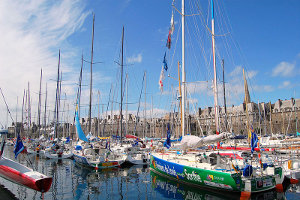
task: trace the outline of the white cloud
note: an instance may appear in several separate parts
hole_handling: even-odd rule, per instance
[[[282,62],[278,64],[272,71],[272,76],[276,76],[289,77],[295,75],[295,64],[287,62]]]
[[[291,87],[291,82],[289,81],[285,81],[280,85],[277,87],[281,89],[283,88],[287,88]]]
[[[15,116],[13,108],[15,108],[17,95],[19,98],[19,115],[18,119],[20,119],[21,105],[23,94],[23,90],[27,88],[27,83],[30,82],[30,86],[32,114],[33,117],[37,111],[40,71],[41,67],[43,70],[43,78],[42,93],[45,94],[45,84],[47,81],[48,97],[48,104],[51,110],[54,106],[56,82],[51,80],[56,79],[58,56],[58,49],[63,46],[61,53],[61,69],[63,72],[62,94],[67,93],[67,95],[75,94],[74,87],[63,85],[74,81],[71,77],[65,74],[71,71],[73,67],[68,60],[76,48],[67,43],[66,39],[81,28],[85,19],[89,13],[84,11],[85,7],[81,1],[74,0],[58,1],[37,0],[19,1],[2,0],[0,3],[0,44],[1,42],[0,51],[0,85],[2,89],[14,116]],[[44,95],[41,100],[44,102]],[[3,121],[3,116],[0,121]]]
[[[142,61],[142,54],[141,53],[137,55],[134,55],[130,57],[127,58],[127,62],[131,64],[136,63],[141,63]]]
[[[262,92],[270,92],[274,91],[275,88],[273,86],[269,85],[255,85],[254,88],[255,91]]]

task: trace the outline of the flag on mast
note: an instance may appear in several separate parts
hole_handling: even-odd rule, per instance
[[[171,47],[171,36],[173,33],[175,28],[174,23],[174,16],[172,11],[172,15],[170,25],[168,37],[166,46],[167,46],[168,49],[172,48]]]
[[[162,68],[159,80],[159,88],[162,93],[163,91],[163,80],[165,79],[164,72],[164,66],[162,66]]]
[[[168,69],[166,57],[166,53],[165,51],[163,62],[164,66],[163,64],[165,70],[167,71]]]
[[[15,152],[15,159],[17,159],[18,154],[22,152],[23,150],[24,152],[24,148],[25,150],[21,137],[20,139],[20,135],[18,134],[15,146],[14,154]]]

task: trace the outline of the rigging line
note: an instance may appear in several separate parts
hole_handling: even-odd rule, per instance
[[[13,119],[10,111],[6,101],[2,91],[2,89],[0,86],[0,90],[5,104],[7,108],[7,110],[10,115],[10,117],[13,123],[14,123],[14,120]]]
[[[179,38],[180,35],[179,32],[180,31],[182,26],[181,27],[181,23],[179,27],[177,30],[177,35],[176,33],[177,37],[176,40],[175,45],[172,46],[176,46],[174,48],[172,57],[170,66],[170,70],[169,70],[170,72],[173,68],[173,66],[175,54],[176,51]]]
[[[172,5],[172,6],[182,17],[183,14],[174,6],[176,5]],[[201,15],[201,13],[196,13],[198,14],[188,14],[190,15],[185,14],[184,16],[190,16]]]
[[[92,62],[92,64],[100,64],[105,62],[100,61],[98,62]],[[91,64],[91,62],[84,59],[82,60],[85,62]]]

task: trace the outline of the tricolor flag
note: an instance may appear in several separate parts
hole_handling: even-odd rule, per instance
[[[17,159],[18,154],[22,152],[23,150],[24,152],[24,148],[25,149],[22,141],[19,134],[18,135],[17,140],[16,141],[14,153],[15,153],[15,158]]]

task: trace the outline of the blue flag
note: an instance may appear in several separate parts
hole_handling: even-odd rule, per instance
[[[69,135],[66,139],[66,143],[67,145],[70,141],[70,139]]]
[[[253,127],[251,127],[251,153],[253,153],[254,149],[257,147],[258,139],[256,134],[253,129]]]
[[[17,140],[16,141],[14,153],[15,153],[15,158],[17,158],[18,154],[22,152],[24,150],[24,146],[19,134],[18,135]]]
[[[171,135],[170,130],[170,126],[168,123],[167,128],[167,138],[165,142],[164,141],[164,146],[168,148],[168,150],[171,146]]]
[[[163,63],[164,64],[164,68],[167,72],[168,68],[166,58],[166,53],[165,51]]]

